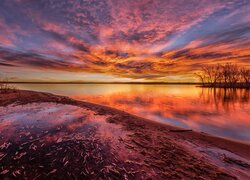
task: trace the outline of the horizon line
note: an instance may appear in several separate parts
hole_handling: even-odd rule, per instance
[[[179,85],[184,84],[182,85],[189,84],[202,84],[198,82],[77,82],[73,81],[67,82],[63,82],[57,81],[59,82],[55,82],[47,81],[49,82],[43,81],[45,82],[37,81],[20,81],[14,82],[16,81],[2,81],[0,83],[13,84],[181,84]]]

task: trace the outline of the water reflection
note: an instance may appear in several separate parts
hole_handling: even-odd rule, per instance
[[[53,86],[39,85],[39,88],[35,85],[22,85],[24,89],[38,90],[47,91],[58,94],[70,96],[77,99],[84,100],[113,107],[145,118],[166,123],[177,126],[196,130],[219,136],[250,142],[250,103],[249,90],[243,89],[222,89],[200,88],[190,85],[125,85],[127,84],[119,85],[106,84],[104,85],[93,84],[89,85],[57,85]]]
[[[249,93],[249,89],[234,89],[214,88],[202,88],[202,90],[200,94],[201,99],[206,103],[209,104],[213,104],[218,109],[223,108],[225,111],[230,112],[230,110],[233,110],[237,104],[244,106],[248,104],[249,104],[250,95]]]

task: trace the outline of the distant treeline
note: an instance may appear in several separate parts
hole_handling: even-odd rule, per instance
[[[221,64],[213,65],[204,65],[199,73],[194,74],[198,76],[203,87],[212,87],[233,88],[250,88],[250,69],[244,68],[246,67],[241,67],[237,64],[227,63],[228,64],[220,65]]]
[[[14,85],[13,85],[6,83],[0,79],[0,94],[2,94],[10,92],[17,91],[17,90]],[[5,80],[6,82],[8,81],[6,80]]]

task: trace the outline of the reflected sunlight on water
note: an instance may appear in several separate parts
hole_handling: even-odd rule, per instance
[[[149,119],[166,123],[177,126],[204,132],[214,135],[250,142],[250,94],[249,90],[240,89],[234,90],[216,89],[209,89],[199,88],[193,85],[155,85],[107,84],[82,84],[74,85],[70,84],[58,85],[45,85],[23,84],[19,84],[18,87],[24,89],[49,92],[61,95],[69,96],[76,99],[88,101],[116,108]]]

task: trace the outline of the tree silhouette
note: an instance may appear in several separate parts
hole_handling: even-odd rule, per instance
[[[227,63],[223,65],[218,64],[216,65],[205,65],[202,67],[200,72],[194,74],[199,78],[199,79],[204,87],[210,87],[239,88],[249,88],[250,86],[250,70],[243,67],[238,66],[237,64]]]

